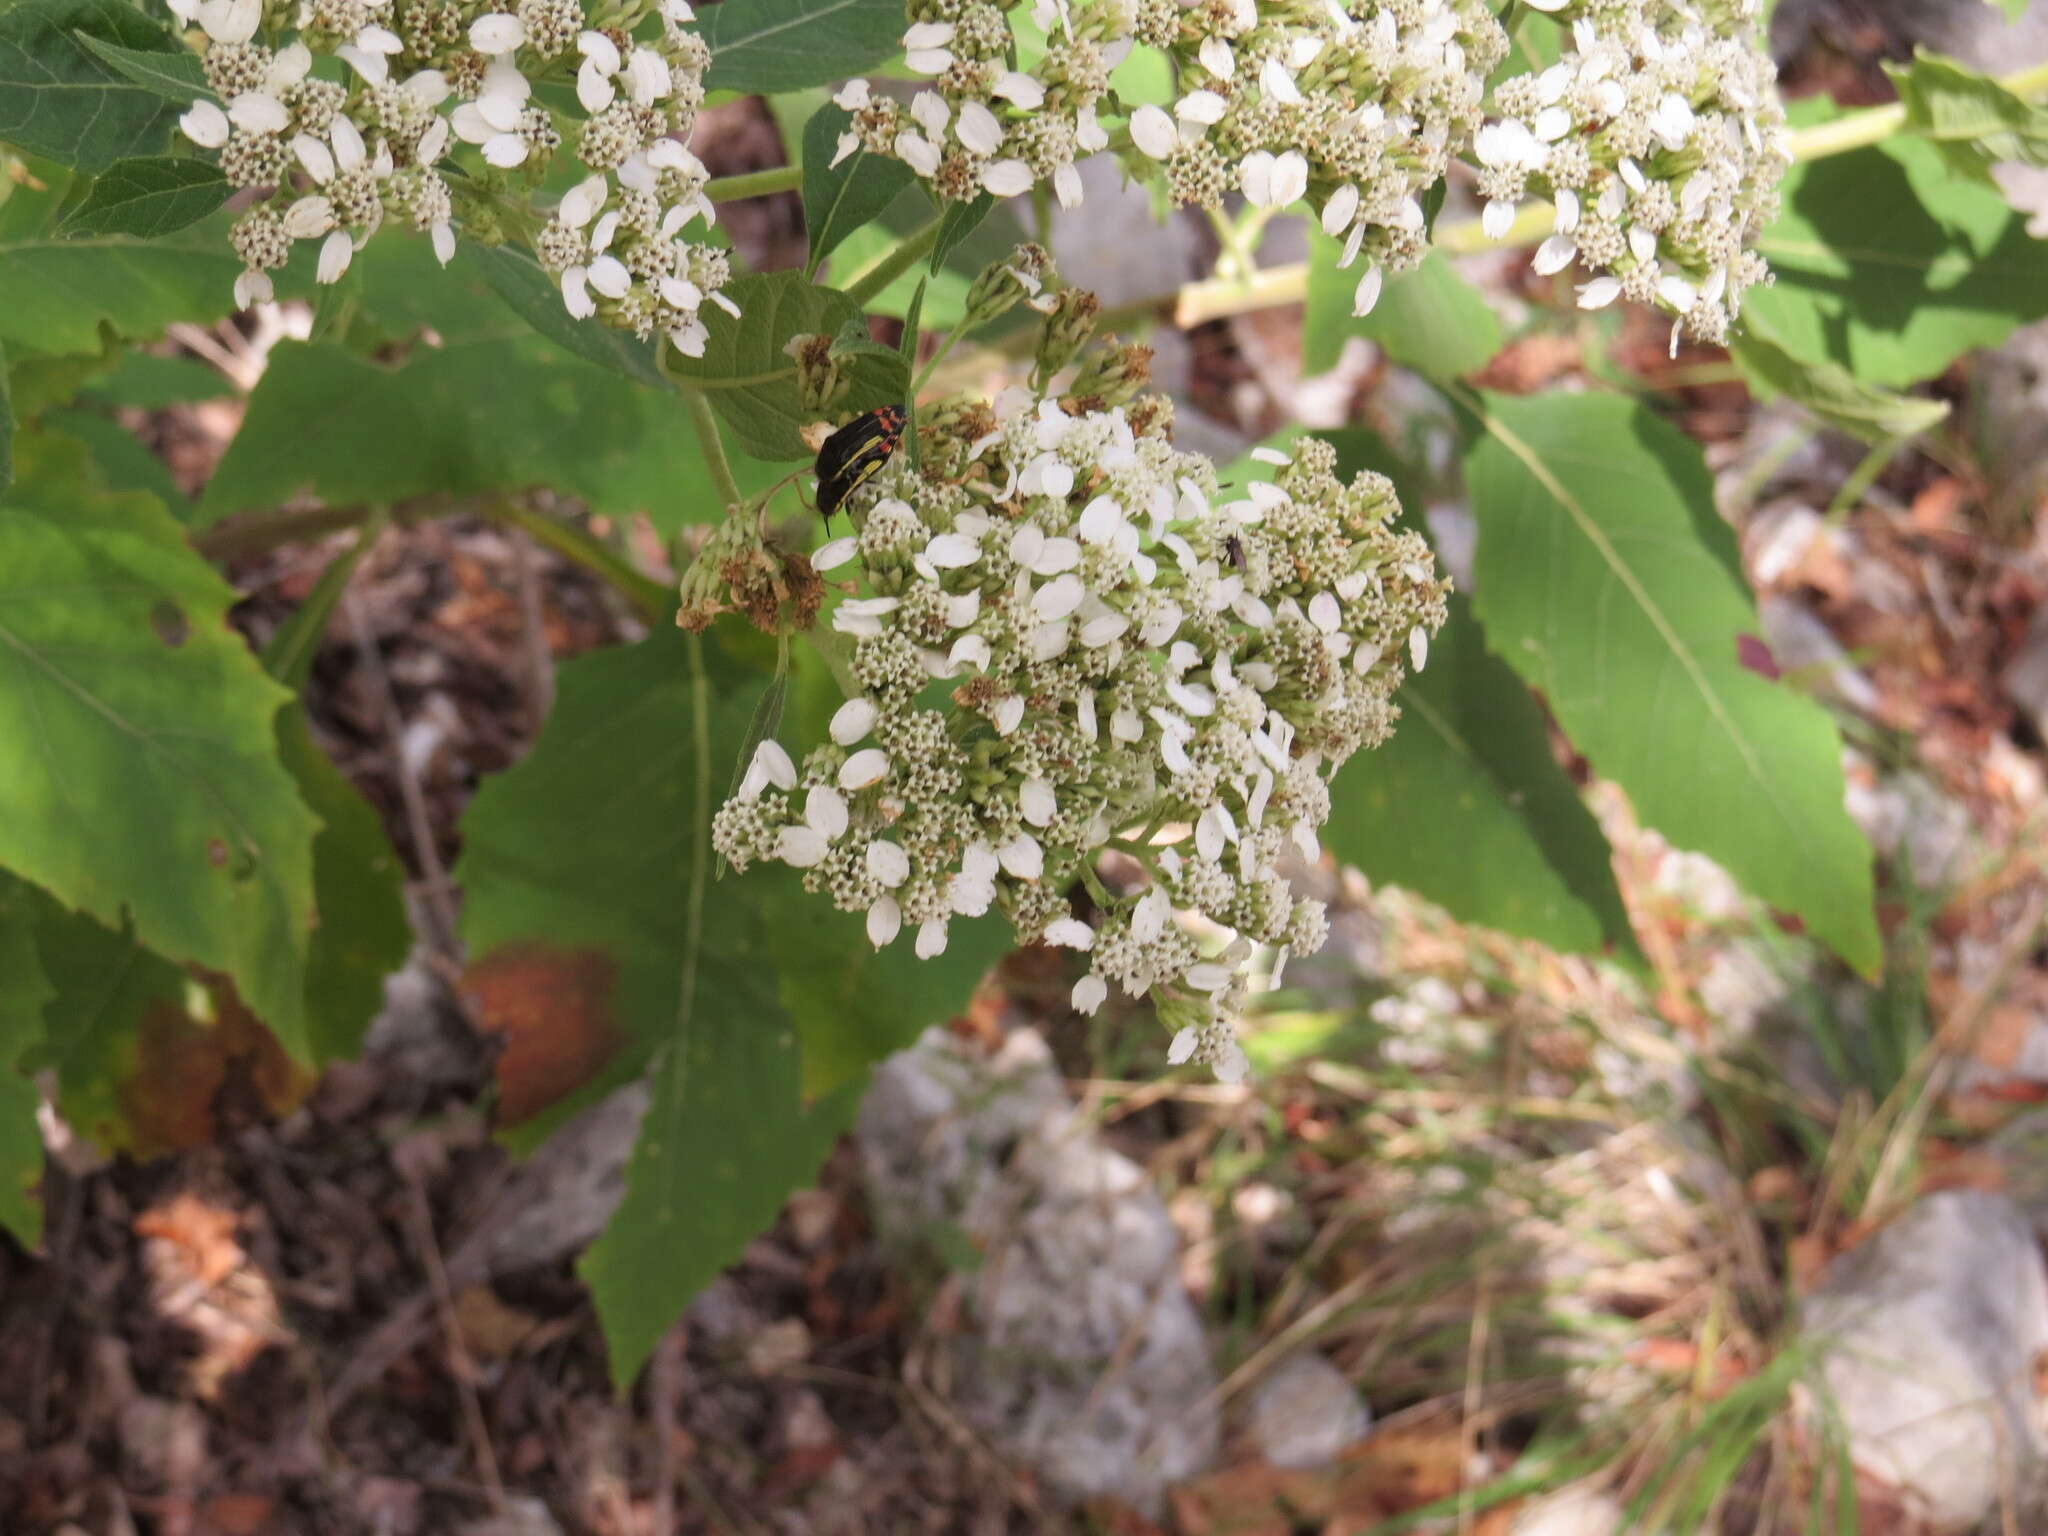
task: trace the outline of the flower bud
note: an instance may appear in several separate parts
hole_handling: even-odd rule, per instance
[[[1091,354],[1067,391],[1067,396],[1092,408],[1125,404],[1150,382],[1153,349],[1141,343],[1102,346]]]
[[[1041,328],[1036,354],[1038,377],[1042,380],[1048,379],[1075,358],[1095,331],[1100,302],[1092,292],[1069,288],[1059,294],[1057,303]]]
[[[966,299],[963,325],[970,328],[987,324],[998,318],[1020,301],[1051,302],[1045,287],[1055,276],[1050,256],[1042,247],[1028,242],[1019,246],[1008,256],[985,267],[971,285]]]

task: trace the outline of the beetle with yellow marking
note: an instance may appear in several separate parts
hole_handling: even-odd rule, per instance
[[[815,463],[818,511],[828,520],[854,491],[887,463],[900,444],[907,414],[903,405],[886,405],[867,412],[833,432],[819,448]]]

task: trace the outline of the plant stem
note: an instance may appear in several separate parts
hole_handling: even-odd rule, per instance
[[[359,525],[373,513],[368,505],[301,509],[221,523],[192,536],[193,548],[210,560],[255,553]]]
[[[701,391],[682,385],[681,392],[714,485],[728,514],[744,500],[726,455],[715,414]]]
[[[858,304],[864,306],[898,277],[927,256],[934,249],[942,219],[935,218],[913,234],[906,237],[893,248],[852,279],[843,291]]]
[[[573,523],[545,515],[511,497],[479,504],[480,514],[522,529],[538,543],[597,575],[622,595],[643,619],[654,623],[668,614],[676,599],[669,587],[645,575],[614,551]]]
[[[388,521],[387,511],[379,506],[364,520],[353,543],[328,563],[308,595],[275,633],[260,655],[264,668],[274,678],[295,691],[302,691],[314,657],[327,629],[335,606],[342,596],[358,563],[374,544]]]
[[[960,326],[949,332],[913,378],[907,393],[907,399],[914,402],[934,371],[952,350],[965,333],[965,326]]]
[[[783,166],[710,180],[704,187],[704,194],[715,203],[733,202],[800,188],[803,170],[798,166]]]

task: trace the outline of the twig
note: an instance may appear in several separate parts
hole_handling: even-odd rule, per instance
[[[504,1490],[476,1386],[477,1368],[462,1339],[454,1305],[454,1298],[433,1231],[432,1213],[422,1185],[408,1177],[407,1186],[411,1202],[415,1242],[427,1271],[444,1333],[467,1429],[473,1442],[473,1450],[494,1511],[505,1508]]]
[[[408,826],[423,876],[425,901],[435,931],[430,937],[436,949],[451,965],[457,956],[457,925],[451,887],[436,844],[423,790],[403,748],[403,721],[387,671],[360,600],[351,592],[342,599],[391,744]]]
[[[655,1480],[652,1527],[655,1536],[673,1536],[676,1530],[675,1485],[677,1474],[674,1447],[676,1433],[675,1404],[679,1389],[678,1358],[683,1345],[682,1323],[670,1329],[657,1344],[650,1363],[648,1387],[655,1442]]]
[[[1477,1290],[1469,1333],[1460,1430],[1461,1448],[1459,1483],[1458,1529],[1462,1536],[1471,1531],[1474,1512],[1470,1471],[1478,1448],[1479,1418],[1484,1399],[1484,1364],[1492,1300],[1492,1268],[1482,1262],[1476,1278]]]
[[[530,729],[537,733],[551,710],[555,694],[554,661],[546,633],[541,578],[532,541],[523,528],[513,524],[506,529],[513,553],[515,580],[521,615],[527,675],[525,697]]]

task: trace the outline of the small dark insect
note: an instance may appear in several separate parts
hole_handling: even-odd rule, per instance
[[[818,510],[829,520],[846,498],[886,463],[899,446],[907,415],[903,405],[886,405],[867,412],[833,432],[820,447],[815,462]]]
[[[1243,544],[1237,533],[1227,534],[1223,542],[1224,551],[1231,564],[1241,573],[1247,571],[1247,558]]]

